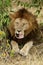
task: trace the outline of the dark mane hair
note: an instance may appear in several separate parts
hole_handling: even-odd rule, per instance
[[[20,9],[18,9],[20,10],[14,13],[18,15],[15,16],[15,18],[24,18],[28,20],[30,19],[30,17],[35,19],[36,17],[30,12],[29,12],[24,8]]]

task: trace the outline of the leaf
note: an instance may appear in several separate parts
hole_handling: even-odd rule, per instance
[[[20,2],[19,0],[17,3],[17,6],[19,6]]]
[[[11,50],[10,55],[12,57],[14,57],[14,50]]]
[[[2,5],[2,0],[0,0],[0,8]]]
[[[9,6],[10,4],[10,0],[5,0],[5,6]]]
[[[1,54],[3,55],[1,56],[6,57],[6,53],[5,52]]]

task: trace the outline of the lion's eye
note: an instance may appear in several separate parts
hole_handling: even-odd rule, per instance
[[[23,23],[23,27],[25,24],[26,23]]]
[[[17,25],[20,23],[16,22]]]
[[[23,26],[27,25],[27,23],[23,23]]]

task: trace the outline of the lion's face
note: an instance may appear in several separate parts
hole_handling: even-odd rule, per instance
[[[29,24],[28,20],[20,18],[16,18],[18,19],[15,19],[14,25],[15,33],[15,37],[19,39],[24,38],[25,34],[25,30],[26,32],[29,28]]]

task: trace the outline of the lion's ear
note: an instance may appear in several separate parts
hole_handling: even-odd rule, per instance
[[[10,18],[14,20],[18,15],[18,13],[16,12],[10,12],[9,15]]]
[[[10,12],[9,15],[10,18],[13,19],[14,19],[15,15],[14,13]]]

